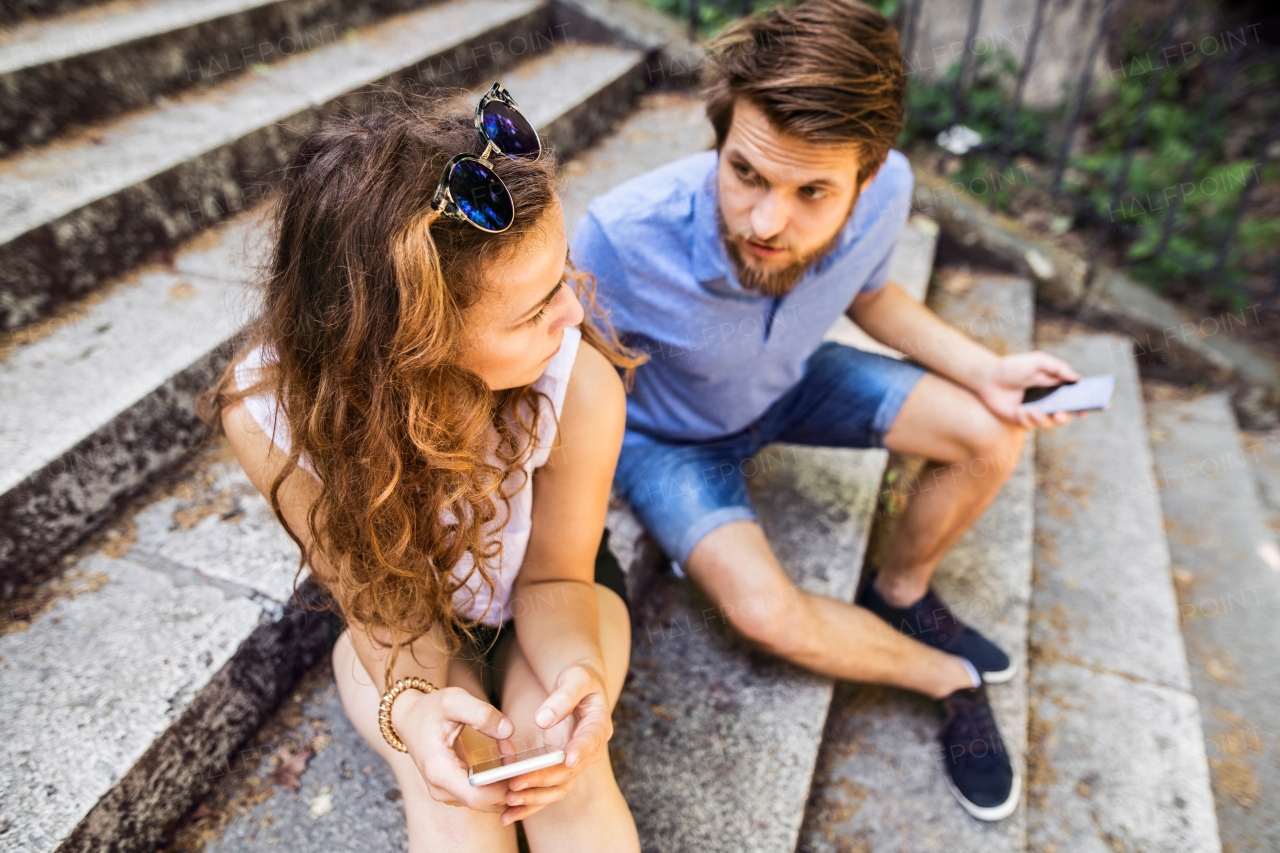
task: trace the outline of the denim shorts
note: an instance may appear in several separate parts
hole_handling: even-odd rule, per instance
[[[752,457],[765,445],[776,442],[833,447],[883,448],[885,435],[912,389],[926,370],[914,364],[826,340],[806,360],[802,377],[751,424],[735,433],[705,441],[683,442],[664,440],[622,448],[614,477],[627,501],[679,571],[698,542],[715,528],[730,521],[759,519],[749,500],[746,479],[759,464]]]

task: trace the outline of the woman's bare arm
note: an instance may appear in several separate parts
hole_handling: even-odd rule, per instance
[[[605,521],[610,490],[625,425],[625,391],[614,367],[597,351],[584,341],[577,353],[560,418],[558,444],[545,465],[535,471],[531,534],[523,565],[513,586],[512,611],[522,650],[545,688],[553,695],[562,672],[574,664],[588,668],[604,682],[604,665],[600,648],[597,600],[594,588],[594,563]]]

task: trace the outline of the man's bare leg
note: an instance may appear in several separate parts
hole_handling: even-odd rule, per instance
[[[864,608],[800,590],[786,575],[757,522],[741,520],[719,526],[701,540],[689,556],[685,571],[740,633],[767,650],[811,670],[840,679],[897,686],[938,699],[974,684],[961,659],[904,636]]]
[[[927,374],[916,384],[884,439],[888,449],[923,456],[931,460],[917,479],[917,488],[900,520],[891,550],[875,579],[874,588],[891,606],[905,608],[924,597],[933,573],[944,554],[986,510],[1018,464],[1024,444],[1025,430],[996,417],[972,392],[938,375]]]

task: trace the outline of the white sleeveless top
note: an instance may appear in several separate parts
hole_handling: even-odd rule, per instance
[[[502,501],[496,499],[499,515],[490,526],[491,533],[502,536],[503,545],[499,568],[488,571],[496,587],[496,606],[492,606],[487,586],[476,571],[463,588],[458,589],[454,597],[455,610],[494,628],[511,617],[510,592],[523,561],[531,530],[532,490],[532,471],[546,463],[555,438],[566,390],[581,338],[579,327],[567,327],[559,350],[550,360],[543,374],[531,385],[550,399],[555,412],[548,411],[547,399],[540,398],[539,434],[537,444],[524,465],[523,472],[514,469],[503,486],[509,496],[510,515],[502,525]],[[267,391],[245,399],[246,408],[262,430],[286,453],[290,451],[291,440],[287,421],[276,405],[273,393]],[[266,358],[268,363],[274,363],[274,350],[260,345],[249,352],[235,370],[236,383],[242,390],[253,383]],[[455,576],[461,579],[470,571],[473,562],[470,554],[465,554],[454,569]],[[319,479],[306,453],[299,458],[300,467]]]

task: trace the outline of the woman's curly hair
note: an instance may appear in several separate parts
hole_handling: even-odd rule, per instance
[[[275,515],[302,551],[294,584],[312,556],[280,512],[278,489],[306,452],[321,482],[323,491],[306,516],[313,546],[330,568],[320,579],[326,605],[349,620],[390,629],[393,638],[384,676],[388,683],[398,650],[442,623],[452,654],[460,648],[455,628],[469,634],[477,623],[454,611],[453,596],[476,571],[493,594],[489,569],[500,557],[502,540],[491,532],[501,521],[495,494],[506,504],[505,479],[532,453],[541,406],[531,385],[496,392],[458,361],[470,341],[467,312],[483,298],[486,268],[507,259],[527,236],[545,227],[544,217],[556,202],[556,158],[546,147],[536,162],[495,154],[490,162],[511,192],[516,214],[511,228],[497,235],[437,216],[428,208],[447,160],[458,152],[484,150],[473,124],[474,96],[429,97],[391,90],[372,114],[330,118],[304,138],[284,169],[271,200],[272,255],[261,278],[260,308],[215,386],[201,393],[198,407],[211,439],[220,432],[222,411],[243,398],[270,390],[281,403],[293,439],[287,461],[271,485],[269,499]],[[594,298],[594,279],[568,265],[565,276],[589,309],[581,328],[583,339],[625,371],[626,385],[645,357],[624,349]],[[274,347],[275,359],[252,387],[238,390],[233,367],[259,343]],[[450,571],[469,555],[470,568],[465,579]]]

